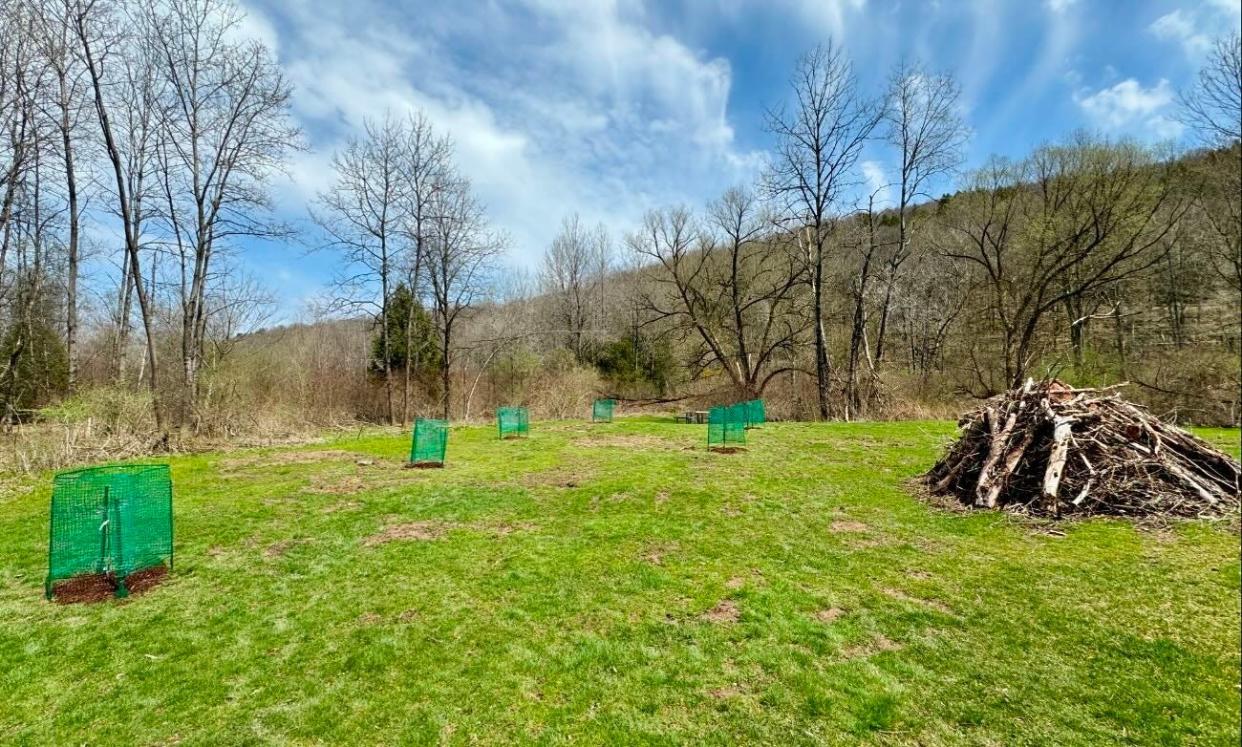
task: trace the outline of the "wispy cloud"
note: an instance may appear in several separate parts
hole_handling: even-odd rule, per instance
[[[577,212],[591,222],[602,221],[619,233],[636,223],[643,210],[665,201],[701,202],[729,185],[754,175],[759,155],[738,148],[727,112],[733,74],[728,60],[707,55],[645,25],[641,7],[627,3],[590,4],[558,0],[532,0],[516,6],[482,6],[477,15],[454,13],[446,6],[421,11],[416,24],[400,16],[400,9],[360,0],[347,7],[301,1],[263,7],[281,30],[281,56],[295,88],[295,110],[316,147],[293,165],[295,187],[304,199],[330,182],[329,155],[366,118],[419,109],[456,142],[459,163],[490,207],[493,218],[512,235],[516,260],[527,264],[539,256],[566,213]]]
[[[1159,39],[1175,42],[1181,45],[1186,55],[1192,59],[1200,59],[1211,47],[1214,37],[1229,30],[1236,30],[1242,21],[1242,3],[1237,0],[1204,0],[1195,6],[1178,8],[1159,17],[1148,26],[1148,30]]]
[[[874,197],[875,202],[874,207],[880,209],[891,207],[894,203],[892,188],[882,164],[873,160],[864,160],[859,164],[866,184],[867,195]]]

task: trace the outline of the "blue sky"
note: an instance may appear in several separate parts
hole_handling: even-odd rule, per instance
[[[248,31],[263,38],[278,55],[294,86],[294,113],[312,148],[291,164],[291,178],[277,185],[279,209],[291,220],[304,221],[307,201],[331,182],[330,153],[367,118],[418,108],[456,142],[458,165],[473,181],[495,224],[510,236],[509,264],[533,269],[564,216],[572,212],[607,225],[617,240],[650,208],[673,203],[699,206],[733,184],[752,182],[772,141],[763,127],[763,112],[786,98],[788,77],[799,54],[830,37],[849,52],[864,90],[878,94],[891,67],[904,57],[954,75],[963,88],[962,114],[972,129],[966,166],[977,165],[990,154],[1020,156],[1036,145],[1082,127],[1156,142],[1184,138],[1173,115],[1177,90],[1190,84],[1214,35],[1239,27],[1242,0],[922,0],[648,0],[525,0],[451,3],[384,0],[244,0]],[[332,258],[288,246],[246,246],[246,261],[277,291],[289,319],[328,282]],[[890,154],[877,142],[865,153],[865,178],[881,184],[890,169]]]

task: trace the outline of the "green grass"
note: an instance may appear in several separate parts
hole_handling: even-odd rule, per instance
[[[535,423],[529,439],[498,442],[493,427],[453,428],[445,470],[401,470],[408,437],[374,435],[296,450],[263,450],[175,458],[176,570],[168,582],[144,596],[89,607],[43,601],[49,480],[10,484],[0,503],[0,744],[626,743],[1167,744],[1236,744],[1240,726],[1239,539],[1228,529],[1192,523],[1154,532],[1109,519],[1067,523],[1058,537],[996,513],[950,514],[911,498],[902,485],[929,465],[953,429],[947,423],[771,424],[750,434],[747,452],[725,456],[704,451],[704,428],[636,417],[607,424]],[[436,539],[367,542],[389,527],[415,524]],[[1206,434],[1237,453],[1237,431]]]

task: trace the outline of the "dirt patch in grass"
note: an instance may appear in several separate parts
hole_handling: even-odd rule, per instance
[[[471,527],[480,531],[492,534],[497,538],[504,538],[516,532],[523,532],[538,529],[538,525],[530,522],[518,522],[514,523],[506,522],[501,522],[496,524],[479,524]]]
[[[347,476],[334,479],[317,475],[311,478],[311,484],[306,490],[311,493],[333,495],[348,495],[359,492],[365,489],[365,483],[361,477],[356,476]]]
[[[668,501],[670,496],[668,492],[664,491],[659,491],[654,497],[654,502],[658,505],[662,505]]]
[[[644,561],[653,565],[662,565],[663,559],[668,555],[677,550],[677,546],[674,544],[661,543],[651,545],[641,553],[640,558]]]
[[[584,447],[610,447],[630,449],[667,450],[676,445],[663,437],[640,435],[613,435],[594,434],[574,440],[574,445]]]
[[[713,453],[729,455],[741,453],[748,451],[745,447],[710,447],[708,450]]]
[[[425,461],[423,462],[406,462],[402,465],[404,469],[440,469],[444,468],[444,464],[440,462],[431,462]]]
[[[830,607],[814,613],[817,621],[824,623],[831,623],[842,617],[846,613],[841,608],[835,607]]]
[[[922,605],[942,613],[950,615],[954,614],[951,608],[937,600],[914,597],[898,589],[884,589],[884,594],[896,600]]]
[[[370,547],[394,541],[432,541],[443,537],[449,527],[444,523],[429,521],[420,521],[389,526],[378,533],[363,539],[363,545]]]
[[[232,470],[248,468],[260,468],[326,462],[337,462],[367,460],[367,456],[354,452],[327,450],[312,450],[310,451],[291,451],[224,459],[219,462],[219,467],[223,470]]]
[[[737,622],[740,618],[740,608],[736,601],[729,599],[724,599],[711,609],[701,615],[701,619],[713,623],[720,624]]]
[[[369,612],[361,615],[356,619],[359,624],[368,626],[380,624],[383,619],[379,614],[373,612]]]
[[[743,691],[741,687],[735,684],[712,689],[709,694],[713,699],[722,700],[737,697],[742,695]]]
[[[168,575],[168,569],[162,565],[136,571],[125,578],[125,582],[130,595],[140,595],[152,589],[165,581]]]
[[[841,657],[848,660],[863,658],[884,652],[901,650],[902,645],[879,633],[872,639],[864,643],[846,647],[841,652]]]
[[[553,487],[570,489],[578,487],[590,481],[596,474],[595,470],[577,465],[568,465],[545,471],[523,475],[519,480],[519,484],[525,487]]]
[[[57,582],[53,586],[53,601],[59,604],[96,603],[114,598],[117,585],[114,574],[96,573],[98,574],[85,574]],[[141,595],[163,582],[167,576],[167,567],[160,565],[133,572],[125,578],[125,584],[130,596]]]
[[[362,507],[363,504],[358,501],[349,500],[332,504],[323,508],[322,511],[325,513],[333,513],[341,511],[349,511],[356,510]]]
[[[849,520],[838,520],[832,522],[830,526],[830,530],[835,533],[865,533],[870,531],[870,527],[860,522]]]
[[[742,588],[746,583],[746,577],[736,576],[726,581],[725,585],[726,589],[735,590]]]
[[[265,549],[264,556],[270,558],[277,558],[282,557],[290,550],[297,545],[305,541],[289,539],[276,542]]]

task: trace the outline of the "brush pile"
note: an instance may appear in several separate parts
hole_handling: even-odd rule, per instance
[[[931,491],[975,507],[1006,508],[1033,514],[1059,516],[1063,514],[1216,518],[1238,512],[1242,469],[1237,461],[1187,432],[1161,422],[1140,406],[1126,402],[1110,390],[1074,389],[1056,380],[1037,383],[1030,380],[1022,387],[992,399],[959,420],[960,437],[924,478]]]

